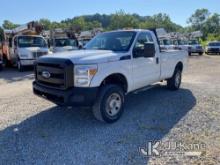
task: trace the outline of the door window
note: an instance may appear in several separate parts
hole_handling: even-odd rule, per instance
[[[151,34],[144,32],[146,33],[141,33],[138,37],[134,46],[133,51],[133,56],[134,58],[141,57],[145,57],[145,45],[148,43],[154,43]]]

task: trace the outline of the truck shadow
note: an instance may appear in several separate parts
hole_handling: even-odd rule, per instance
[[[16,69],[18,68],[4,68],[0,73],[0,80],[2,80],[6,82],[6,83],[10,83],[18,81],[27,80],[32,80],[34,77],[33,71],[33,67],[27,67],[24,72],[20,72]],[[1,85],[1,81],[0,83]]]
[[[110,125],[101,123],[95,120],[90,109],[80,109],[76,108],[70,109],[57,107],[53,107],[31,117],[16,125],[10,126],[0,132],[0,161],[4,164],[143,164],[149,161],[138,152],[138,147],[144,147],[147,141],[154,140],[160,140],[181,120],[183,120],[185,115],[196,105],[196,99],[190,90],[186,89],[182,89],[174,92],[169,91],[163,87],[158,87],[138,94],[127,95],[124,116],[117,122]]]

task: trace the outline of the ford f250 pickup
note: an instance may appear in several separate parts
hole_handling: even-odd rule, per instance
[[[117,31],[107,32],[98,35],[94,38],[85,46],[84,50],[79,50],[54,54],[41,57],[35,62],[35,80],[33,83],[33,92],[37,95],[51,101],[59,106],[91,106],[96,119],[109,123],[112,123],[118,120],[121,116],[124,109],[125,95],[129,93],[149,86],[163,80],[166,80],[168,88],[172,90],[176,90],[180,88],[182,72],[185,68],[187,61],[187,52],[177,50],[161,51],[159,46],[157,37],[153,31],[149,30],[121,30]]]

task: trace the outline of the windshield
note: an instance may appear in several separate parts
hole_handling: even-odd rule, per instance
[[[182,40],[174,40],[174,45],[186,45],[188,43],[186,41]]]
[[[114,32],[104,33],[100,34],[94,38],[89,42],[87,44],[85,47],[85,49],[91,49],[104,50],[121,51],[127,51],[129,50],[132,43],[135,37],[136,33],[137,32],[126,31],[122,31],[124,32]]]
[[[55,47],[61,47],[70,46],[77,47],[77,41],[74,39],[55,39]]]
[[[163,44],[166,45],[172,45],[172,44],[171,40],[169,40],[165,39],[164,41],[163,39]]]
[[[27,36],[19,36],[18,39],[18,46],[22,48],[23,47],[47,47],[46,41],[41,37]]]
[[[220,42],[213,42],[211,43],[207,44],[210,46],[220,46]]]
[[[196,45],[200,43],[196,40],[191,40],[190,42],[189,40],[189,45]]]

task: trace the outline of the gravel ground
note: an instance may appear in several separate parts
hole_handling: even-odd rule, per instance
[[[104,164],[150,164],[154,165],[165,164],[196,164],[213,165],[220,164],[220,75],[220,56],[192,56],[189,60],[189,66],[184,75],[182,87],[179,91],[173,92],[166,89],[163,85],[147,91],[127,96],[124,116],[116,123],[110,125],[101,123],[95,120],[90,109],[74,108],[60,108],[49,102],[37,97],[32,94],[32,88],[31,84],[34,76],[31,71],[20,73],[13,69],[7,69],[0,73],[0,164],[4,165],[23,164],[21,165],[40,164]],[[139,147],[145,148],[147,141],[159,141],[164,144],[170,142],[182,142],[186,144],[205,144],[205,148],[201,149],[202,155],[198,157],[186,156],[179,153],[175,150],[172,154],[166,155],[167,149],[162,145],[159,146],[161,157],[155,156],[146,157],[139,152]]]

